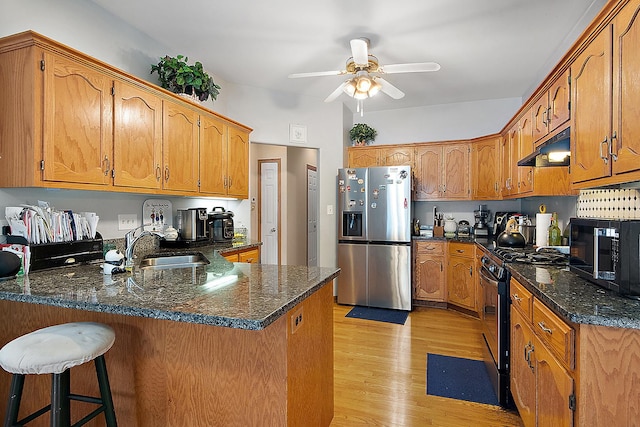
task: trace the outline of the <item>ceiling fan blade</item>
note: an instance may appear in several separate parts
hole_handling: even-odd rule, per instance
[[[359,38],[357,39],[352,39],[350,42],[353,60],[356,65],[364,66],[368,65],[368,40],[364,38]]]
[[[325,103],[331,102],[337,98],[343,91],[343,89],[347,84],[350,81],[348,80],[344,82],[327,97],[324,101]]]
[[[397,88],[383,78],[378,77],[374,80],[379,83],[381,86],[380,90],[385,93],[391,97],[395,99],[399,99],[404,98],[405,94]]]
[[[289,73],[288,78],[301,78],[308,77],[329,76],[346,74],[346,70],[341,70],[339,71],[324,71],[320,72],[298,73],[290,74]]]
[[[386,73],[386,74],[399,73],[427,72],[437,71],[441,68],[439,64],[435,62],[427,62],[423,63],[418,63],[396,64],[392,64],[379,67],[379,72]]]

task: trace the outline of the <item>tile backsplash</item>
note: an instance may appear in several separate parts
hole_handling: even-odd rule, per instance
[[[578,198],[576,212],[578,217],[587,218],[622,219],[640,219],[640,190],[636,189],[594,189],[592,190],[580,190],[580,194]]]

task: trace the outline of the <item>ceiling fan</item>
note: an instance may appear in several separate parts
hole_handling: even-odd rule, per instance
[[[386,80],[382,78],[379,74],[410,73],[439,71],[440,64],[433,62],[381,65],[377,58],[368,52],[369,44],[369,38],[357,38],[350,41],[351,52],[352,56],[348,59],[344,70],[289,74],[288,78],[294,78],[326,76],[352,74],[354,76],[344,82],[326,98],[324,102],[330,102],[334,100],[343,92],[358,100],[358,109],[360,112],[362,105],[362,100],[373,96],[380,91],[395,99],[401,99],[405,94]]]

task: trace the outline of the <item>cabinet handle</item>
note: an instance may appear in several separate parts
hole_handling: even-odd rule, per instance
[[[441,262],[440,264],[441,272],[443,272],[443,263]]]
[[[547,122],[550,128],[551,122],[551,107],[548,107],[547,112]]]
[[[457,249],[456,252],[460,253],[464,253],[466,251],[459,249]]]
[[[605,136],[604,140],[600,143],[600,158],[605,162],[603,163],[608,164],[608,157],[607,155],[609,150],[609,147],[608,136]],[[607,145],[607,149],[605,151],[606,154],[603,154],[603,150],[602,149],[603,145]]]
[[[103,161],[104,169],[104,175],[107,176],[109,172],[110,168],[110,162],[107,156],[105,154],[105,157]]]
[[[522,301],[522,298],[519,297],[518,294],[512,294],[512,299],[519,303]]]
[[[542,114],[542,122],[545,127],[548,127],[548,119],[547,114],[548,110],[545,109]]]
[[[611,157],[613,161],[617,161],[618,157],[617,150],[617,133],[618,132],[614,131],[611,137],[611,144],[609,144],[609,154]],[[614,144],[616,147],[615,154],[614,152]],[[615,140],[615,145],[614,143]]]
[[[552,330],[546,327],[545,323],[542,321],[541,320],[538,324],[539,327],[545,332],[549,334],[552,334]]]
[[[160,181],[161,177],[161,168],[159,164],[158,164],[156,168],[156,180],[159,181]]]
[[[533,169],[530,169],[528,173],[528,181],[529,183],[533,183]]]
[[[250,263],[252,263],[254,259],[255,258],[247,258],[245,261],[245,262]]]
[[[223,180],[224,181],[223,184],[225,189],[228,188],[227,177],[225,176]]]
[[[168,181],[170,177],[170,173],[169,168],[168,166],[165,166],[165,170],[164,173],[165,177],[165,181]]]
[[[469,267],[469,272],[470,276],[473,276],[473,267]]]
[[[229,177],[228,180],[228,187],[231,188],[232,186],[232,177]]]

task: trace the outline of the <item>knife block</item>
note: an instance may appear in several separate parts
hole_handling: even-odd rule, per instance
[[[433,236],[436,237],[444,237],[444,226],[434,226],[433,229]]]

